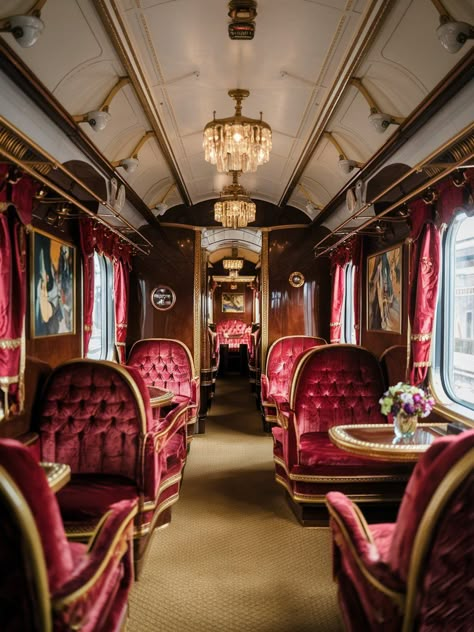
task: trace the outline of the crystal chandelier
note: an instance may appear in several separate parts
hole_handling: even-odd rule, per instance
[[[235,270],[237,271],[242,269],[244,261],[240,258],[226,258],[222,260],[224,269],[229,270]]]
[[[252,119],[242,116],[242,100],[250,95],[248,90],[235,89],[227,93],[236,101],[235,116],[223,119],[216,119],[214,110],[214,119],[205,126],[203,145],[205,153],[205,160],[217,166],[217,171],[222,173],[232,171],[255,172],[258,166],[268,162],[272,144],[272,132],[270,126],[262,120],[262,112],[259,119]]]
[[[246,227],[248,223],[255,221],[256,205],[249,197],[243,186],[238,183],[239,171],[233,171],[233,179],[232,184],[225,186],[220,195],[220,200],[214,204],[214,220],[221,223],[225,228],[237,228]]]

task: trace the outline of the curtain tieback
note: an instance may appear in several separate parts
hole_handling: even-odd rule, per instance
[[[432,334],[430,333],[415,333],[410,336],[410,339],[413,341],[425,342],[431,340]]]
[[[330,327],[336,327],[341,326],[341,322],[332,322],[331,324],[330,322]]]
[[[431,362],[429,361],[423,361],[421,362],[414,362],[413,365],[415,368],[420,367],[429,367],[431,366]]]
[[[21,343],[21,338],[16,338],[18,339],[0,339],[0,350],[12,350],[17,348],[20,347]]]

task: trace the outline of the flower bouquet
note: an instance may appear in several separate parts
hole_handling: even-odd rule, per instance
[[[395,434],[400,437],[412,437],[415,431],[418,417],[425,417],[429,415],[435,403],[434,398],[426,394],[421,388],[400,382],[395,385],[390,387],[379,401],[382,414],[393,417],[394,427]]]

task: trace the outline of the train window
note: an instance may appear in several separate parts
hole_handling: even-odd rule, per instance
[[[114,307],[113,272],[113,266],[112,261],[105,256],[94,253],[94,302],[92,324],[92,332],[87,357],[94,359],[102,359],[111,360],[114,356],[115,330]]]
[[[472,316],[474,309],[474,217],[469,217],[464,213],[459,213],[451,222],[445,234],[443,253],[443,271],[437,320],[437,334],[435,342],[434,366],[436,378],[449,400],[474,410],[474,337]]]
[[[355,320],[354,315],[354,277],[355,269],[353,264],[350,262],[345,265],[345,287],[343,307],[341,313],[341,342],[345,343],[356,344]]]

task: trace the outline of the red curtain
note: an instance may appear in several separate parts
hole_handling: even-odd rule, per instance
[[[115,317],[115,341],[119,362],[123,364],[126,360],[126,343],[128,319],[129,278],[130,266],[130,250],[122,245],[118,244],[119,256],[114,259],[114,295]]]
[[[96,233],[93,219],[85,218],[81,220],[79,227],[80,229],[80,241],[83,258],[83,354],[87,357],[92,330],[93,322],[92,322],[94,299],[94,253],[96,245]]]
[[[26,236],[25,225],[31,222],[33,201],[37,186],[29,177],[22,176],[13,168],[6,165],[0,165],[0,387],[3,393],[1,407],[5,416],[23,411],[24,401],[25,337],[25,322],[27,289],[26,266]]]
[[[114,261],[114,297],[116,346],[119,360],[121,363],[125,362],[125,347],[127,331],[128,298],[129,290],[129,274],[131,258],[131,248],[122,242],[119,236],[111,231],[106,226],[96,223],[92,218],[84,218],[80,224],[81,249],[83,254],[84,286],[83,316],[84,326],[84,355],[87,355],[93,325],[92,320],[94,301],[94,252],[105,255]]]
[[[339,343],[341,338],[341,328],[342,310],[344,301],[345,285],[345,273],[344,266],[339,261],[332,264],[332,286],[331,307],[330,330],[330,343]]]
[[[440,235],[436,226],[431,222],[426,222],[422,228],[418,238],[414,241],[411,259],[411,293],[409,305],[409,315],[411,328],[410,341],[410,363],[409,367],[410,383],[415,384],[421,384],[425,379],[431,364],[430,357],[434,317],[437,298],[440,260]]]

